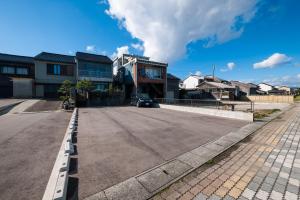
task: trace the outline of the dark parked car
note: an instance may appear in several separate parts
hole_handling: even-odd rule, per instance
[[[131,105],[132,105],[139,107],[153,107],[153,100],[147,95],[149,94],[140,94],[142,95],[135,96],[131,98]]]

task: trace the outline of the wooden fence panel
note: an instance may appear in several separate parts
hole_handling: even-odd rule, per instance
[[[252,96],[248,96],[246,97],[252,101],[257,102],[263,102],[280,103],[293,103],[294,101],[294,97],[290,95],[284,95],[286,96],[280,95],[252,95],[254,96],[250,95]]]

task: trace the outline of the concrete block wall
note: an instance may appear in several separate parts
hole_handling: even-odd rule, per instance
[[[178,111],[182,111],[186,112],[195,113],[213,116],[228,118],[242,120],[246,121],[253,122],[253,113],[249,113],[237,111],[230,111],[214,109],[204,108],[197,107],[179,106],[173,105],[159,104],[160,109],[161,108],[174,110]]]

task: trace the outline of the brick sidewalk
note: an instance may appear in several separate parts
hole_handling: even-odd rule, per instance
[[[299,143],[300,137],[300,106],[297,106],[273,121],[252,135],[212,160],[212,161],[202,166],[182,179],[178,181],[152,198],[153,200],[170,199],[193,199],[197,200],[204,199],[272,199],[276,200],[282,199],[295,200],[299,199],[300,169],[300,147]]]

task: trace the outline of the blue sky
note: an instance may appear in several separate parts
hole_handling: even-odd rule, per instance
[[[169,66],[168,71],[183,79],[191,73],[212,74],[212,65],[216,65],[216,75],[222,78],[232,80],[239,80],[249,82],[259,82],[263,81],[276,84],[300,86],[300,2],[296,0],[259,0],[255,6],[256,13],[249,20],[241,25],[237,24],[236,27],[242,26],[243,32],[238,36],[207,47],[207,41],[200,36],[187,43],[180,44],[178,51],[184,51],[185,49],[180,49],[180,45],[186,47],[185,53],[176,55],[176,51],[167,55]],[[143,35],[139,32],[142,28],[140,24],[136,25],[140,30],[124,26],[123,22],[117,19],[121,14],[129,22],[137,23],[137,19],[132,19],[120,11],[114,1],[84,0],[2,0],[0,4],[0,22],[1,26],[0,37],[0,52],[13,54],[33,56],[42,51],[46,51],[65,54],[71,54],[77,51],[87,51],[87,45],[90,51],[111,56],[118,47],[128,46],[130,53],[143,54],[142,49],[135,49],[131,45],[137,43],[141,45],[145,44],[149,41],[158,41]],[[273,57],[278,63],[264,63],[261,68],[254,69],[253,64],[267,59],[275,53],[280,53],[278,57]],[[145,46],[146,53],[153,53],[153,43],[151,47]],[[172,39],[180,42],[181,37],[176,34]],[[152,37],[159,37],[162,33],[158,30]],[[227,63],[234,63],[231,70],[227,67]],[[186,23],[189,23],[189,17],[194,22],[193,16],[188,16]],[[104,12],[111,7],[111,14]],[[140,2],[137,7],[144,5]],[[163,49],[159,54],[164,55]],[[133,2],[130,7],[135,7]],[[206,29],[211,28],[207,25]]]

